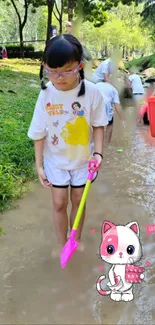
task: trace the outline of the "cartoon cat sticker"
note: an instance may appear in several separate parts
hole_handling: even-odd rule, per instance
[[[102,237],[100,247],[100,255],[102,260],[112,265],[109,271],[109,281],[107,284],[110,290],[104,290],[101,286],[105,277],[104,275],[100,276],[97,281],[96,286],[97,290],[101,295],[105,296],[110,295],[111,299],[115,301],[130,301],[134,299],[133,292],[133,283],[141,283],[144,278],[144,273],[145,269],[139,266],[133,265],[142,259],[142,248],[139,237],[139,226],[137,222],[131,222],[126,225],[116,225],[108,221],[104,221],[102,228]]]

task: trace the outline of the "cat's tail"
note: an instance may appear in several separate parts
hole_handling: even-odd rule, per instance
[[[111,290],[107,291],[108,290],[102,290],[101,287],[101,283],[105,278],[105,276],[103,275],[99,277],[96,284],[97,292],[98,290],[99,294],[106,296],[111,294]]]

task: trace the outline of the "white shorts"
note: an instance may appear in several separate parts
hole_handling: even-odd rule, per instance
[[[44,158],[44,170],[48,181],[51,182],[53,187],[67,188],[70,184],[71,187],[77,188],[84,187],[86,183],[88,175],[88,169],[87,167],[81,168],[74,170],[69,170],[61,169],[51,165],[51,161],[46,158]],[[98,173],[97,172],[94,174],[94,178],[92,182],[97,178]]]

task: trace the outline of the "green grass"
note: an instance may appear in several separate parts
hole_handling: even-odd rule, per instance
[[[12,200],[16,199],[22,195],[26,188],[25,184],[35,176],[34,167],[34,157],[33,142],[27,137],[27,133],[32,116],[35,104],[40,90],[38,73],[39,71],[39,61],[10,59],[8,60],[0,60],[0,140],[0,211],[10,207]],[[13,91],[13,93],[7,91]]]
[[[127,63],[126,64],[126,68],[128,69],[134,66],[135,67],[137,67],[139,71],[142,71],[146,69],[152,67],[150,68],[155,68],[155,54],[152,55],[143,57],[142,57],[138,59],[135,59]]]

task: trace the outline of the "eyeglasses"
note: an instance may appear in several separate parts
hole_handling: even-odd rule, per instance
[[[57,79],[61,76],[62,77],[65,79],[69,79],[72,75],[73,76],[79,71],[81,63],[74,69],[75,70],[60,72],[60,73],[56,71],[52,71],[47,68],[44,68],[44,69],[46,73],[47,77],[51,77]]]

